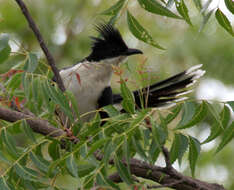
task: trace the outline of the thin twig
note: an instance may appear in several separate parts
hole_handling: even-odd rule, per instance
[[[59,71],[56,66],[55,63],[54,59],[52,55],[47,47],[39,30],[33,19],[28,10],[26,6],[22,0],[15,0],[21,9],[21,10],[25,17],[28,23],[30,28],[31,28],[35,35],[39,43],[41,48],[45,55],[49,65],[50,65],[53,72],[55,76],[58,86],[63,93],[65,90],[65,88],[63,82],[59,73]]]

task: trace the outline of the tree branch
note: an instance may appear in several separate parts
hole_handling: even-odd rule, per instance
[[[28,10],[26,6],[22,0],[15,0],[21,9],[21,10],[25,17],[28,23],[30,28],[31,28],[35,35],[39,43],[41,48],[45,55],[49,65],[50,65],[53,72],[55,76],[58,86],[63,93],[65,90],[65,88],[63,82],[59,73],[59,71],[56,66],[55,63],[54,59],[52,55],[47,47],[39,30],[33,19]]]
[[[39,133],[43,135],[47,135],[51,137],[55,137],[66,136],[66,134],[63,130],[56,128],[49,123],[48,121],[31,116],[21,112],[11,110],[6,108],[0,107],[0,119],[11,122],[15,122],[16,121],[25,119],[30,127],[34,132]]]

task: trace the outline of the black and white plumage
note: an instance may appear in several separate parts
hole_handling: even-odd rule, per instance
[[[93,41],[91,54],[77,64],[67,68],[62,69],[60,72],[62,78],[66,89],[72,92],[76,98],[82,121],[86,122],[93,118],[97,109],[110,104],[119,104],[122,100],[121,94],[112,94],[112,90],[110,86],[113,70],[113,65],[119,65],[128,56],[136,54],[142,54],[142,51],[135,49],[128,48],[128,47],[123,40],[119,31],[110,24],[102,24],[96,27],[100,37],[91,37]],[[147,107],[155,107],[167,105],[180,100],[182,95],[190,92],[187,87],[194,84],[204,73],[204,71],[200,69],[201,65],[198,65],[165,80],[154,84],[146,88],[141,90],[144,100],[147,96]],[[138,108],[141,107],[140,94],[138,91],[133,91]],[[102,112],[100,116],[105,117],[108,116]]]

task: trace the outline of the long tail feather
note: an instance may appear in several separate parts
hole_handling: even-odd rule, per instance
[[[184,100],[187,97],[181,97],[188,94],[192,92],[191,87],[192,86],[197,82],[197,80],[205,74],[205,71],[201,69],[202,65],[196,65],[184,71],[164,80],[151,85],[150,86],[133,92],[135,99],[137,107],[141,107],[142,104],[147,107],[157,107],[168,106],[172,105],[176,102]],[[114,104],[119,104],[122,100],[122,98],[120,94],[114,94],[113,96],[113,100]]]

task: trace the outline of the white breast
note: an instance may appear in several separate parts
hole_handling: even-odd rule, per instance
[[[72,92],[76,98],[78,106],[82,121],[87,121],[91,119],[95,115],[95,111],[97,108],[97,102],[103,90],[108,86],[110,86],[110,82],[112,73],[112,67],[110,64],[100,63],[89,63],[85,62],[76,65],[70,68],[59,71],[63,81],[66,89]]]

